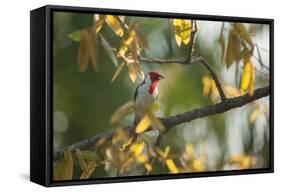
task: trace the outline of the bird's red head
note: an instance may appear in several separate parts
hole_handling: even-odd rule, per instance
[[[157,72],[149,72],[148,74],[150,77],[151,82],[159,81],[160,80],[164,78],[162,75]]]

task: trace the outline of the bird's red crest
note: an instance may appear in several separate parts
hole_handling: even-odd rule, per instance
[[[151,72],[147,73],[150,75],[150,78],[152,82],[157,81],[164,78],[162,75],[157,72]]]

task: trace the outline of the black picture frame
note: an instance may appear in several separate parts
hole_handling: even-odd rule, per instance
[[[233,175],[265,173],[274,173],[274,130],[273,126],[274,112],[274,84],[273,80],[274,70],[274,19],[236,17],[223,16],[203,15],[179,13],[156,12],[129,10],[124,10],[96,8],[48,5],[34,10],[30,11],[30,43],[31,47],[30,52],[31,71],[30,124],[30,180],[41,185],[48,186],[78,185],[85,184],[110,183],[154,180],[188,178]],[[186,173],[173,175],[173,174],[149,176],[138,176],[122,177],[82,180],[60,181],[52,181],[53,137],[52,139],[53,132],[52,128],[53,116],[53,103],[52,99],[53,93],[53,66],[52,62],[53,54],[52,49],[53,37],[52,33],[53,29],[53,11],[73,12],[80,13],[94,13],[118,15],[140,16],[153,17],[171,18],[175,17],[180,18],[186,18],[199,20],[218,21],[228,21],[269,24],[270,28],[270,105],[270,165],[268,168],[241,170],[204,172],[196,173]]]

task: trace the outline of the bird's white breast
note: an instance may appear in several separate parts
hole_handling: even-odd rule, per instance
[[[151,105],[156,101],[158,94],[158,88],[156,87],[151,95],[149,92],[150,84],[151,83],[145,83],[141,85],[140,86],[137,91],[137,96],[135,101],[135,105],[136,115],[140,118],[144,115]]]

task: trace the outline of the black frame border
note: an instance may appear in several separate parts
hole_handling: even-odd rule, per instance
[[[46,109],[46,126],[45,130],[46,136],[46,157],[47,161],[46,166],[46,178],[45,186],[63,186],[89,184],[111,183],[158,180],[169,179],[193,178],[202,177],[222,176],[247,174],[270,173],[274,173],[274,80],[274,19],[255,18],[243,17],[221,16],[194,14],[176,13],[164,12],[146,11],[132,10],[110,9],[98,8],[80,7],[66,6],[48,5],[45,6],[46,12],[46,78],[46,101],[45,105]],[[52,164],[53,158],[53,12],[57,12],[92,13],[134,16],[147,17],[170,18],[186,18],[199,20],[216,21],[227,21],[251,23],[268,24],[270,29],[270,48],[269,52],[270,66],[270,122],[269,121],[270,127],[270,166],[267,168],[224,171],[216,171],[192,173],[170,174],[142,176],[118,177],[114,177],[80,180],[58,181],[53,181],[52,177],[53,173],[53,168]]]

